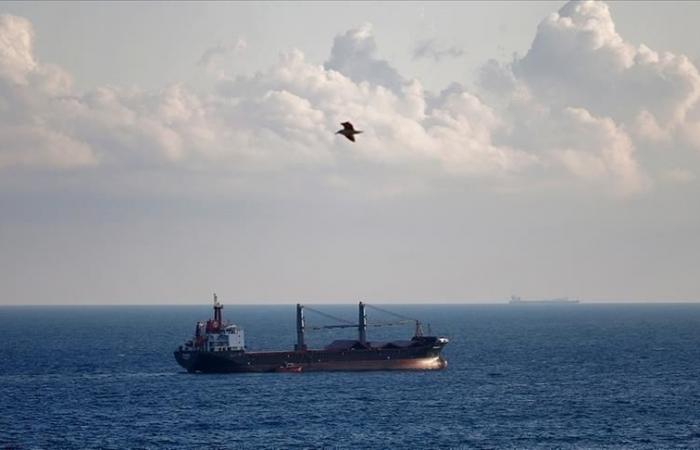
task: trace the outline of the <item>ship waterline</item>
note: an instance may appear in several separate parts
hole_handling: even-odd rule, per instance
[[[179,364],[190,372],[217,373],[236,373],[277,372],[289,367],[297,367],[303,372],[316,371],[362,371],[385,370],[440,370],[447,367],[447,362],[439,355],[422,356],[412,355],[388,354],[384,352],[367,352],[359,351],[356,355],[336,354],[320,351],[308,351],[301,353],[266,352],[263,356],[261,353],[247,354],[228,354],[222,351],[215,355],[208,352],[176,352],[176,358]]]

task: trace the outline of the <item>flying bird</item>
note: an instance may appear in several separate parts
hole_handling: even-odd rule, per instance
[[[350,122],[344,122],[340,124],[344,127],[340,130],[335,133],[337,134],[341,134],[354,143],[355,141],[354,135],[362,133],[363,132],[359,130],[355,130],[353,126]]]

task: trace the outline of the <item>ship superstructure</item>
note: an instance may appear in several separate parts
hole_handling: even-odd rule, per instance
[[[283,351],[248,352],[245,346],[244,331],[240,326],[223,321],[222,306],[214,293],[214,314],[211,320],[197,322],[194,337],[176,350],[174,354],[178,363],[189,372],[219,373],[234,372],[291,372],[314,371],[418,370],[434,370],[446,368],[447,363],[440,353],[448,341],[447,337],[423,336],[421,323],[373,306],[371,307],[401,318],[399,322],[375,324],[368,324],[366,310],[369,305],[359,302],[357,324],[308,308],[325,316],[344,322],[340,324],[309,328],[311,329],[358,328],[358,338],[354,340],[336,340],[322,349],[309,349],[305,341],[306,325],[304,316],[305,306],[296,304],[297,341],[293,350]],[[367,326],[381,326],[405,323],[410,320],[415,322],[415,334],[409,341],[373,342],[367,340]]]
[[[230,324],[223,320],[222,313],[223,305],[219,303],[217,295],[214,293],[214,317],[204,322],[200,321],[196,323],[194,338],[183,345],[182,349],[197,351],[219,352],[224,351],[242,351],[245,347],[244,330],[234,324]]]

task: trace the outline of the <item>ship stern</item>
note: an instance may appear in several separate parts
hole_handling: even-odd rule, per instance
[[[190,373],[196,372],[197,368],[197,363],[198,357],[197,352],[188,351],[182,350],[177,350],[173,353],[178,364],[185,369]]]

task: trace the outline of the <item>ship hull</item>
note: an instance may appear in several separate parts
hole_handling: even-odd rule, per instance
[[[192,350],[179,350],[174,353],[178,363],[189,372],[216,373],[276,372],[285,367],[300,367],[302,372],[319,371],[365,371],[388,370],[442,370],[448,365],[440,355],[443,346],[430,346],[395,349],[356,349],[340,351],[316,350],[281,352],[253,352],[233,351],[211,352]]]

